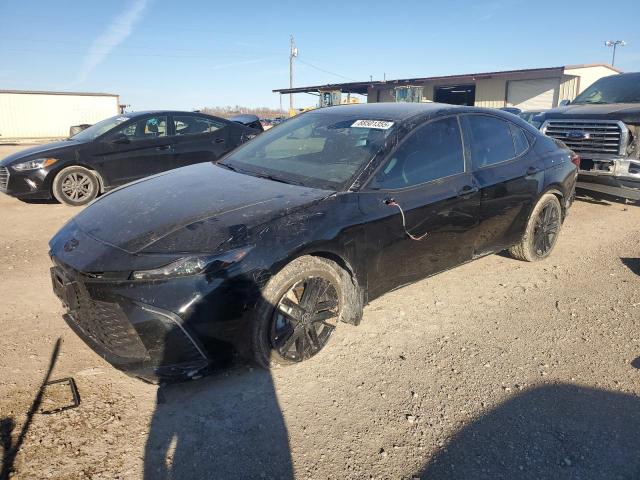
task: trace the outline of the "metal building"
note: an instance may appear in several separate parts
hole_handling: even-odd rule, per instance
[[[9,139],[68,137],[70,126],[85,124],[92,124],[119,113],[119,96],[115,94],[64,92],[0,90],[0,142]]]
[[[509,106],[517,107],[523,110],[541,110],[555,107],[563,100],[573,100],[576,96],[599,78],[610,75],[620,73],[620,71],[606,64],[591,64],[546,68],[528,69],[433,77],[412,78],[382,81],[356,82],[273,90],[280,94],[299,93],[308,93],[319,95],[328,92],[367,95],[367,103],[384,102],[410,102],[431,101],[454,104],[499,108]]]

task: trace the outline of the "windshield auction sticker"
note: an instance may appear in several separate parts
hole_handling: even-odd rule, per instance
[[[394,122],[385,121],[381,120],[357,120],[350,126],[353,128],[367,128],[374,129],[387,130],[393,126]]]

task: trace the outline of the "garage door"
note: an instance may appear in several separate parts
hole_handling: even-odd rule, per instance
[[[522,80],[508,82],[507,93],[507,102],[509,106],[514,106],[524,110],[541,110],[553,108],[560,81],[556,78],[548,79]]]

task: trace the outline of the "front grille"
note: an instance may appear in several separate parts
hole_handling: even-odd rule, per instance
[[[545,122],[542,127],[542,132],[565,143],[568,147],[585,158],[591,158],[595,156],[616,156],[624,154],[628,137],[628,129],[622,122],[613,120],[563,120],[558,119]],[[584,132],[588,138],[572,138],[571,132]]]
[[[81,331],[94,342],[107,351],[122,358],[137,359],[141,360],[147,358],[147,352],[136,331],[130,323],[118,304],[89,300],[80,294],[78,298],[78,308],[70,313],[74,322]]]
[[[8,188],[9,174],[9,170],[5,167],[1,167],[0,165],[0,189],[2,189],[6,190]]]

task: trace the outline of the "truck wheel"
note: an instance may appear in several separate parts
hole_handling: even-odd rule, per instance
[[[345,314],[350,300],[350,289],[345,282],[351,282],[350,275],[331,260],[312,256],[303,256],[294,260],[269,280],[262,293],[262,299],[258,306],[252,328],[252,351],[254,359],[260,366],[267,368],[273,363],[283,365],[298,363],[312,357],[325,347],[330,337]]]
[[[520,260],[532,262],[541,260],[549,256],[555,245],[561,228],[562,220],[562,212],[560,203],[557,197],[551,193],[547,193],[542,196],[534,208],[528,222],[527,227],[520,243],[510,248],[509,252],[512,257]]]
[[[78,166],[71,166],[63,169],[57,174],[54,180],[52,189],[54,197],[61,203],[72,206],[80,206],[85,205],[95,199],[99,192],[99,182],[95,174],[88,169]]]

